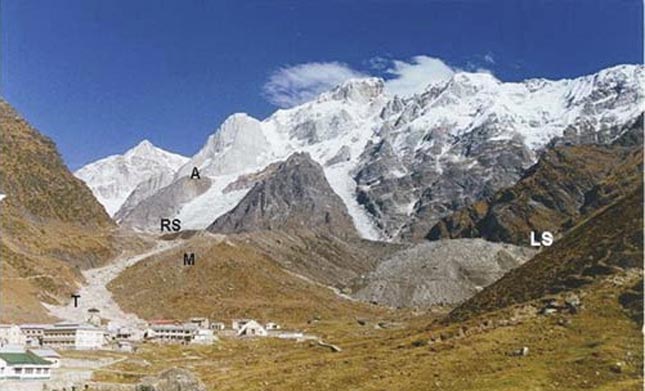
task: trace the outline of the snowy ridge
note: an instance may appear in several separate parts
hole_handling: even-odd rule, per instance
[[[271,163],[285,159],[295,152],[307,152],[322,165],[334,156],[344,146],[349,146],[352,161],[339,167],[325,167],[325,174],[333,189],[345,202],[359,232],[366,238],[378,239],[378,232],[372,225],[369,217],[356,201],[355,183],[351,178],[350,170],[355,167],[368,139],[374,135],[378,124],[378,116],[387,99],[383,94],[383,82],[378,79],[362,79],[350,81],[321,96],[316,100],[288,110],[280,110],[262,122],[245,114],[240,113],[230,116],[199,152],[178,171],[177,177],[188,175],[194,166],[211,178],[214,184],[207,192],[184,205],[178,216],[190,228],[205,228],[219,216],[231,209],[243,198],[248,189],[224,194],[223,189],[241,175],[259,171]]]
[[[89,164],[76,171],[74,175],[85,182],[92,191],[99,202],[103,205],[110,216],[114,216],[133,190],[141,183],[159,175],[166,173],[173,175],[178,168],[188,160],[186,157],[166,151],[154,146],[149,140],[144,140],[122,155],[113,155]]]
[[[360,234],[368,239],[393,238],[430,203],[435,203],[433,213],[447,213],[446,206],[451,202],[456,206],[479,194],[514,182],[522,169],[534,162],[542,148],[566,131],[602,133],[633,120],[643,111],[644,66],[619,65],[591,75],[562,80],[532,79],[516,83],[504,83],[488,73],[457,72],[448,80],[429,85],[423,93],[407,97],[387,96],[382,79],[372,78],[350,80],[314,100],[289,109],[278,110],[268,118],[259,120],[243,113],[233,114],[210,136],[202,149],[190,159],[178,158],[171,164],[161,164],[162,169],[172,169],[175,181],[188,175],[195,166],[213,182],[209,190],[180,206],[178,216],[188,228],[204,228],[236,205],[249,189],[225,193],[226,186],[243,175],[259,172],[270,163],[285,159],[295,152],[306,152],[324,168],[328,182],[344,202]],[[78,171],[77,176],[87,179],[100,202],[113,211],[136,186],[117,164],[98,165],[100,161]],[[452,188],[462,182],[471,184],[468,192]],[[429,192],[425,189],[432,183],[439,188]],[[500,164],[510,165],[497,171]],[[509,173],[505,178],[500,171]]]

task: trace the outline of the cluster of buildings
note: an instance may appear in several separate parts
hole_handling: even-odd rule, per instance
[[[16,379],[20,380],[33,379],[50,379],[53,369],[60,367],[61,355],[54,349],[66,349],[89,350],[101,349],[105,345],[106,337],[104,330],[91,324],[57,323],[59,324],[35,324],[13,325],[0,324],[0,380],[7,379]]]
[[[264,324],[252,319],[237,319],[233,320],[230,328],[227,328],[225,323],[216,321],[211,322],[208,318],[192,318],[187,322],[181,322],[170,320],[156,320],[149,323],[148,327],[144,333],[144,340],[149,341],[165,343],[200,344],[211,344],[220,337],[266,337],[270,336],[281,337],[286,337],[288,333],[283,332],[278,324],[271,322]]]
[[[269,337],[303,339],[308,338],[299,332],[283,331],[278,324],[271,322],[263,324],[253,319],[234,319],[229,329],[225,323],[210,320],[203,317],[196,317],[184,322],[172,320],[160,320],[150,321],[147,325],[138,327],[117,327],[110,324],[103,326],[96,310],[92,310],[87,323],[73,323],[4,325],[0,324],[0,379],[49,379],[53,369],[59,367],[61,358],[56,350],[89,350],[110,349],[128,352],[135,351],[137,343],[158,343],[210,345],[216,342],[219,337]]]

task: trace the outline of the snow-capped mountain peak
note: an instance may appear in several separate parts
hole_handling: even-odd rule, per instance
[[[391,238],[422,235],[428,224],[466,204],[516,182],[527,167],[533,164],[543,149],[557,138],[567,137],[567,142],[609,143],[643,112],[644,66],[624,65],[603,70],[595,74],[562,80],[533,79],[516,82],[504,82],[487,72],[456,72],[449,78],[436,81],[419,93],[411,96],[391,96],[383,89],[386,82],[375,77],[349,80],[313,100],[292,108],[279,110],[262,121],[241,112],[231,115],[219,126],[196,155],[178,165],[162,165],[179,167],[171,181],[159,180],[141,188],[132,199],[145,205],[147,196],[156,191],[156,195],[144,211],[158,210],[157,205],[170,205],[186,228],[202,229],[240,202],[262,169],[297,152],[306,152],[323,167],[327,181],[343,201],[359,232],[366,238]],[[168,196],[185,193],[186,178],[196,166],[209,183],[188,199]],[[156,153],[149,143],[143,142],[121,158],[128,161],[145,160]],[[116,176],[105,174],[93,184],[105,182],[110,192],[121,181],[131,187],[128,176],[120,173],[114,182],[106,179]],[[133,213],[146,218],[124,222],[143,229],[157,227],[158,221],[146,221],[148,213]]]
[[[166,174],[172,175],[182,165],[189,159],[186,157],[166,151],[153,145],[150,141],[144,140],[121,155],[113,155],[88,164],[75,172],[74,175],[85,182],[90,188],[100,203],[105,207],[109,215],[113,216],[137,185],[148,180],[154,176]]]
[[[153,154],[156,151],[162,151],[151,143],[149,140],[145,139],[138,144],[124,153],[124,156],[147,155]]]
[[[379,96],[384,93],[384,81],[380,78],[370,77],[372,78],[367,78],[351,79],[346,81],[340,85],[327,92],[321,94],[318,101],[333,100],[348,100],[357,103],[366,103]]]
[[[236,113],[229,116],[214,133],[210,135],[204,147],[176,173],[177,178],[190,174],[194,166],[198,167],[204,174],[213,176],[244,172],[247,167],[256,165],[261,156],[267,149],[268,142],[262,128],[261,122],[246,113]]]

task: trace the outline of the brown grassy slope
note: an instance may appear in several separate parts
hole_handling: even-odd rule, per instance
[[[0,99],[0,191],[7,196],[0,204],[0,321],[32,321],[49,319],[39,301],[52,302],[69,299],[77,281],[81,280],[80,269],[96,266],[103,263],[116,253],[114,244],[116,228],[100,204],[96,201],[88,188],[71,174],[63,162],[52,141],[33,128],[13,110],[7,102]]]
[[[191,237],[181,247],[147,259],[126,270],[108,286],[117,301],[125,311],[133,312],[146,319],[163,318],[183,319],[193,316],[209,316],[216,319],[227,320],[238,317],[251,317],[263,320],[274,320],[288,324],[302,324],[316,316],[327,318],[351,317],[355,315],[380,313],[384,311],[367,305],[341,299],[326,287],[313,283],[284,270],[274,261],[242,241],[231,242],[205,232]],[[185,252],[195,252],[197,263],[193,266],[183,266],[183,256]]]
[[[357,278],[373,270],[380,260],[405,247],[405,245],[363,240],[357,238],[341,239],[334,236],[301,229],[299,233],[280,231],[260,231],[230,236],[232,241],[244,243],[274,260],[285,269],[298,273],[319,282],[342,289],[352,284]]]
[[[516,185],[499,191],[489,199],[479,201],[439,221],[427,234],[428,239],[479,237],[494,241],[500,241],[522,245],[529,245],[530,231],[550,231],[554,233],[566,231],[573,223],[581,217],[581,209],[586,202],[585,195],[608,174],[615,165],[620,164],[633,149],[619,146],[605,146],[583,145],[556,147],[546,152],[537,164],[532,167]],[[629,166],[634,171],[637,166]]]
[[[464,319],[477,314],[495,310],[514,304],[538,298],[550,293],[577,288],[593,281],[599,277],[614,273],[618,270],[625,268],[643,268],[643,187],[642,183],[637,188],[581,223],[554,244],[520,267],[511,271],[501,279],[455,309],[451,314],[451,319],[455,320]]]
[[[521,390],[602,390],[609,391],[642,390],[643,339],[638,325],[629,318],[617,302],[622,290],[634,282],[626,277],[622,286],[610,280],[605,280],[586,287],[580,292],[584,306],[577,315],[529,316],[517,324],[475,332],[476,325],[493,316],[504,317],[508,314],[487,314],[485,318],[476,318],[467,324],[466,336],[428,345],[429,336],[455,334],[456,325],[435,324],[431,329],[427,329],[428,317],[397,319],[406,325],[398,329],[377,329],[372,322],[362,326],[356,322],[328,319],[312,325],[309,331],[342,348],[342,353],[333,353],[314,344],[272,339],[224,339],[213,347],[189,347],[145,345],[134,356],[95,373],[95,379],[105,381],[134,382],[147,374],[153,374],[167,368],[179,366],[193,371],[205,382],[208,390],[228,391],[281,390],[436,390],[453,391],[486,390],[512,391]],[[527,357],[514,357],[508,354],[524,346],[530,349]],[[620,372],[613,370],[618,361],[622,364]]]
[[[113,227],[112,223],[104,209],[96,201],[88,188],[67,169],[57,151],[54,143],[34,129],[11,108],[7,102],[0,100],[0,151],[2,155],[0,162],[0,190],[9,196],[3,203],[3,209],[14,209],[24,217],[35,222],[49,219],[83,225],[88,228],[98,228]]]
[[[626,195],[643,181],[643,150],[640,146],[631,150],[622,160],[618,165],[613,166],[607,175],[603,178],[589,191],[585,195],[585,203],[580,210],[584,215],[588,215],[599,209],[612,203],[618,198]]]

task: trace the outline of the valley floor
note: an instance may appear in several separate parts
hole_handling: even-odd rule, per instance
[[[326,319],[311,324],[308,330],[341,347],[343,352],[335,353],[312,342],[298,342],[269,339],[246,339],[224,340],[211,347],[192,347],[145,345],[130,358],[95,373],[94,380],[128,383],[170,367],[184,367],[198,374],[209,390],[541,390],[641,390],[643,386],[643,337],[640,327],[619,303],[619,294],[642,277],[641,273],[631,272],[609,278],[579,292],[583,304],[578,314],[558,313],[548,316],[536,314],[534,310],[540,306],[540,301],[505,310],[456,325],[442,325],[427,316],[407,317],[400,325],[390,324],[391,328],[376,327],[378,319],[367,319],[360,322]],[[528,355],[517,355],[512,353],[524,347],[528,348]]]
[[[122,254],[104,267],[86,270],[82,273],[86,283],[80,289],[78,293],[80,297],[77,303],[72,300],[66,305],[59,306],[43,303],[52,316],[71,322],[83,322],[87,319],[88,310],[93,308],[100,309],[101,317],[122,327],[131,327],[145,325],[145,321],[139,318],[134,314],[124,312],[116,302],[107,287],[108,284],[127,268],[146,258],[171,249],[181,244],[180,242],[159,241],[154,249],[136,255]]]

